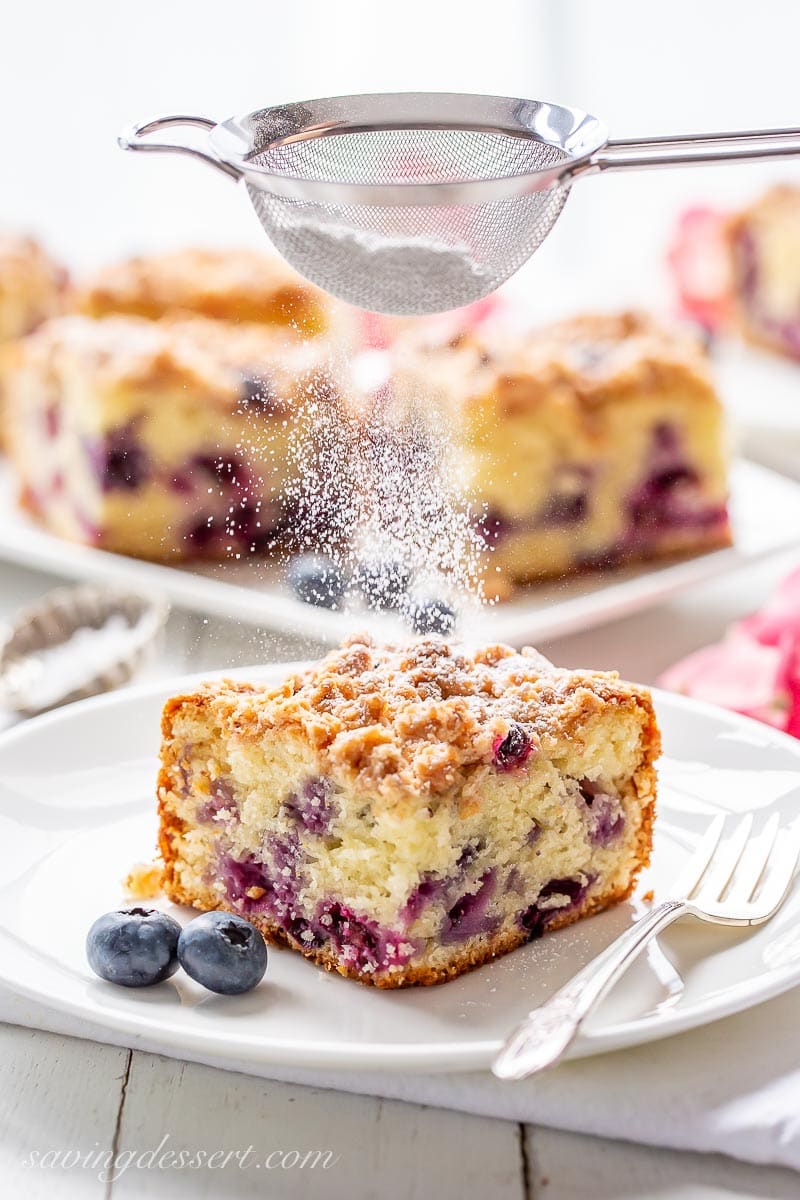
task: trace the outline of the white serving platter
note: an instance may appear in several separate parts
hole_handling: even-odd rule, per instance
[[[800,544],[800,483],[754,463],[739,460],[733,466],[731,506],[735,545],[683,560],[647,564],[601,573],[595,573],[524,589],[510,602],[465,613],[459,630],[464,636],[518,643],[562,636],[644,609],[696,584],[744,567]],[[168,566],[141,561],[64,541],[48,533],[15,508],[7,469],[0,465],[0,559],[73,579],[120,583],[164,596],[179,608],[207,616],[229,618],[257,627],[334,644],[355,628],[370,628],[379,636],[393,636],[403,628],[395,618],[366,612],[332,612],[297,601],[283,582],[284,568],[260,560],[234,561],[196,568]]]

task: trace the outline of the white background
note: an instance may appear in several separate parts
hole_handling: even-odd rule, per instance
[[[245,195],[213,172],[186,159],[124,155],[115,145],[117,130],[132,120],[175,111],[196,112],[218,118],[276,102],[357,91],[423,89],[506,93],[563,101],[601,115],[616,136],[800,123],[798,60],[800,5],[792,0],[673,0],[663,3],[611,0],[314,0],[282,4],[261,0],[140,0],[134,5],[112,0],[23,0],[6,6],[0,43],[0,226],[33,231],[76,268],[81,269],[133,251],[192,242],[265,244]],[[689,202],[708,199],[729,205],[758,191],[770,178],[800,178],[800,164],[779,164],[630,174],[591,179],[578,184],[553,237],[522,274],[524,289],[545,298],[555,276],[594,298],[664,299],[663,250],[676,213]]]

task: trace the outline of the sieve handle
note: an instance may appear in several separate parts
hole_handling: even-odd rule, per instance
[[[623,139],[608,142],[582,166],[587,172],[626,169],[643,169],[660,166],[698,165],[727,162],[775,159],[800,155],[800,128],[727,132],[697,135],[662,136],[645,140],[635,139]],[[581,173],[580,164],[575,173]]]
[[[185,154],[207,163],[234,180],[238,181],[242,174],[237,168],[219,158],[211,149],[205,150],[188,144],[145,141],[149,135],[165,128],[187,125],[210,130],[216,127],[217,122],[205,117],[182,115],[155,118],[149,121],[132,125],[122,132],[117,139],[121,149],[135,151],[172,152]]]

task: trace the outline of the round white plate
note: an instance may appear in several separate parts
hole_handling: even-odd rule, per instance
[[[117,988],[92,976],[84,957],[84,938],[93,918],[123,901],[120,883],[134,862],[152,857],[156,827],[154,790],[161,704],[170,692],[184,688],[185,680],[166,687],[149,685],[81,703],[31,722],[0,736],[0,977],[19,992],[170,1053],[252,1069],[255,1063],[325,1068],[459,1071],[486,1067],[513,1025],[607,944],[641,911],[637,900],[553,934],[441,987],[388,991],[367,988],[322,971],[290,951],[271,949],[266,980],[250,994],[231,998],[213,996],[179,973],[161,986],[137,991]],[[609,995],[572,1053],[579,1056],[645,1042],[705,1023],[760,1002],[800,982],[800,884],[770,924],[747,933],[687,921],[670,931]],[[659,892],[674,877],[714,813],[755,813],[756,830],[777,810],[788,823],[800,812],[800,743],[745,719],[663,693],[655,693],[665,744],[653,866],[638,890]],[[235,674],[274,680],[288,671],[286,665]],[[164,902],[183,921],[192,915]]]

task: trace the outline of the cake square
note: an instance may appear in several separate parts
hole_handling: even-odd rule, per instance
[[[245,249],[225,248],[186,248],[174,252],[135,257],[102,269],[77,292],[76,309],[95,318],[121,313],[156,320],[166,315],[193,314],[226,321],[288,326],[307,337],[329,333],[342,319],[344,310],[320,290],[298,276],[281,258]]]
[[[98,319],[75,315],[52,320],[20,344],[7,383],[10,455],[22,503],[52,531],[65,538],[112,551],[160,561],[240,556],[265,550],[291,526],[290,483],[299,469],[292,461],[288,446],[308,417],[309,397],[323,397],[332,408],[340,399],[337,370],[326,338],[304,339],[288,328],[231,323],[198,317],[166,318],[158,322],[125,315]]]
[[[0,234],[0,447],[4,441],[3,379],[13,360],[13,351],[8,350],[9,345],[28,334],[46,319],[63,311],[67,303],[69,282],[67,273],[62,266],[54,261],[33,238]]]
[[[734,314],[741,332],[751,341],[793,358],[800,358],[800,186],[780,185],[770,189],[728,222],[727,237],[730,252]]]
[[[479,512],[479,530],[490,552],[489,571],[519,584],[576,571],[665,556],[682,555],[729,544],[727,457],[723,413],[700,342],[687,331],[666,327],[639,313],[582,316],[527,334],[488,323],[444,343],[407,337],[397,343],[394,388],[398,401],[418,423],[426,411],[446,425],[461,467],[463,490]]]
[[[535,652],[498,645],[470,648],[431,639],[389,647],[357,635],[310,669],[275,688],[230,682],[211,683],[166,702],[158,792],[165,891],[172,900],[204,910],[221,909],[244,914],[270,939],[354,980],[387,988],[441,982],[628,896],[651,851],[659,736],[649,694],[612,674],[559,670]]]

